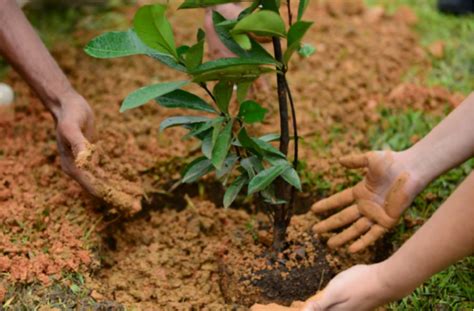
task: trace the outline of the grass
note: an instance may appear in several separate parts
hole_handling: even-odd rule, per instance
[[[412,8],[418,17],[418,22],[415,27],[420,36],[420,41],[422,45],[426,47],[439,39],[445,44],[445,52],[442,58],[432,58],[432,67],[426,79],[426,84],[444,86],[450,90],[468,94],[474,90],[474,43],[474,19],[472,15],[460,17],[442,14],[436,8],[436,0],[365,0],[368,5],[380,5],[384,6],[389,14],[395,12],[396,8],[402,5],[406,5]],[[413,76],[406,77],[409,81]],[[413,71],[417,71],[416,67]]]
[[[411,295],[400,301],[389,305],[389,309],[394,310],[472,310],[474,306],[474,288],[471,283],[474,278],[474,257],[468,257],[445,270],[435,275],[414,291]],[[382,121],[370,130],[369,137],[372,150],[388,149],[402,151],[412,145],[414,141],[426,135],[441,119],[418,111],[409,110],[402,112],[382,110]],[[392,242],[395,246],[399,246],[411,236],[421,224],[425,222],[450,194],[456,187],[474,168],[474,158],[448,172],[431,183],[415,200],[411,207],[407,210],[406,215],[419,225],[410,228],[406,223],[400,224],[395,230]]]

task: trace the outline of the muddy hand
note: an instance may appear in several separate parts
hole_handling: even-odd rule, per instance
[[[250,310],[253,311],[299,311],[304,310],[310,306],[311,306],[313,301],[318,301],[323,295],[323,291],[319,292],[305,301],[306,302],[300,301],[296,301],[292,303],[289,307],[279,305],[274,303],[266,305],[258,304],[253,305]]]
[[[69,98],[63,96],[64,104],[57,118],[56,131],[57,143],[61,158],[61,165],[64,172],[74,179],[87,191],[97,197],[97,193],[83,172],[76,166],[75,161],[76,155],[86,150],[86,146],[93,137],[94,129],[94,119],[92,111],[83,97],[78,94]]]
[[[367,173],[363,180],[354,186],[316,203],[312,207],[313,213],[320,213],[339,208],[345,208],[329,218],[314,225],[313,229],[314,233],[325,233],[346,226],[350,225],[347,229],[329,239],[328,246],[332,248],[337,248],[357,238],[360,238],[349,246],[349,252],[357,252],[372,244],[388,230],[395,226],[402,212],[409,206],[417,192],[415,184],[398,153],[389,151],[380,151],[378,152],[371,152],[361,155],[354,155],[342,157],[339,162],[347,168],[367,168]]]

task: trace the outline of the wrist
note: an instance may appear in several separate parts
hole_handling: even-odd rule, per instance
[[[82,98],[81,95],[76,92],[73,88],[69,86],[70,87],[65,87],[54,91],[47,95],[43,100],[44,104],[51,113],[56,120],[60,119],[63,112],[65,108],[66,108],[73,103],[78,101],[78,99]]]
[[[421,159],[413,148],[402,151],[393,153],[394,159],[399,173],[408,172],[410,176],[406,186],[406,190],[413,199],[419,193],[432,181],[431,172],[430,166]]]
[[[404,297],[410,293],[409,289],[405,288],[404,282],[398,282],[399,278],[393,273],[394,269],[389,257],[388,259],[380,263],[374,264],[374,268],[376,271],[377,283],[380,290],[378,296],[382,298],[383,302],[386,303],[400,299]]]

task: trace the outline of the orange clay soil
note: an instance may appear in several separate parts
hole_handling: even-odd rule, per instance
[[[105,161],[110,160],[105,153],[98,151],[95,145],[87,144],[86,149],[78,154],[75,161],[76,166],[83,171],[89,182],[96,192],[97,197],[104,201],[104,205],[111,208],[106,212],[120,216],[128,217],[132,216],[141,210],[141,199],[143,195],[143,188],[135,183],[129,182],[120,176],[113,176],[110,171],[105,171],[101,167]]]
[[[128,192],[132,201],[141,193],[146,193],[144,210],[136,214],[131,220],[125,221],[112,213],[105,213],[110,207],[92,200],[61,171],[52,118],[18,75],[11,71],[7,80],[16,92],[14,120],[2,120],[0,125],[0,301],[13,296],[14,284],[40,282],[46,286],[56,281],[62,282],[67,272],[77,271],[87,276],[85,285],[96,288],[92,295],[98,299],[112,299],[129,306],[145,309],[185,309],[189,306],[205,306],[213,310],[232,308],[220,293],[217,277],[218,264],[216,251],[235,248],[236,233],[224,228],[241,231],[242,241],[249,236],[244,225],[254,217],[243,211],[215,209],[215,205],[199,199],[203,192],[215,192],[214,185],[204,182],[189,193],[195,208],[183,208],[191,202],[184,199],[184,188],[177,188],[173,196],[167,191],[178,179],[183,160],[196,155],[196,141],[179,141],[184,130],[172,129],[163,134],[158,131],[160,121],[169,116],[183,113],[162,108],[155,104],[122,114],[118,112],[121,101],[131,90],[158,81],[170,81],[185,78],[144,56],[112,60],[95,60],[85,55],[81,49],[96,33],[80,28],[73,38],[79,45],[57,44],[53,50],[54,55],[78,91],[88,99],[96,115],[97,140],[95,144],[105,160],[99,160],[98,167],[121,183],[112,185]],[[313,172],[332,185],[328,191],[308,190],[302,195],[313,198],[333,192],[342,184],[349,183],[345,172],[336,162],[336,157],[370,148],[366,135],[368,128],[379,120],[378,107],[423,109],[436,113],[445,109],[445,103],[456,103],[460,97],[440,88],[428,89],[418,85],[400,84],[403,74],[413,65],[426,69],[430,66],[409,25],[414,22],[413,14],[405,9],[392,16],[360,6],[347,11],[344,6],[332,5],[329,9],[313,0],[308,10],[308,19],[316,21],[307,38],[319,51],[307,60],[292,61],[289,80],[294,93],[302,143],[300,153],[307,166],[304,172]],[[189,10],[170,14],[171,23],[179,26],[176,30],[177,42],[189,45],[202,21],[203,11]],[[274,78],[267,76],[271,89],[270,94],[255,94],[270,111],[264,125],[256,130],[266,133],[279,131]],[[343,250],[333,251],[326,257],[336,272],[353,263],[372,259],[370,248],[362,254],[348,255]],[[244,252],[227,259],[235,263],[264,250],[253,244],[248,244]],[[119,11],[130,20],[136,7]],[[308,225],[317,219],[311,215],[301,216]],[[163,209],[168,201],[180,209]],[[332,235],[323,235],[324,240]]]

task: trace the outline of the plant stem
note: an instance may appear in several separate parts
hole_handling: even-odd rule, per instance
[[[286,69],[283,68],[277,72],[277,87],[280,118],[280,151],[287,156],[289,145],[289,134],[287,89],[285,81],[285,73]],[[274,206],[273,217],[273,240],[272,247],[274,252],[279,252],[283,250],[289,219],[288,214],[291,213],[291,207],[289,208],[288,203]],[[276,182],[276,189],[279,197],[287,201],[291,202],[291,193],[290,186],[283,179],[279,178]],[[283,64],[283,56],[280,38],[272,37],[275,59]]]
[[[277,83],[278,95],[280,118],[280,134],[281,132],[280,141],[280,150],[283,154],[288,155],[289,136],[288,115],[288,107],[286,91],[285,80],[285,73],[282,71],[277,71]],[[272,37],[275,56],[276,60],[283,63],[283,57],[280,38]]]
[[[294,103],[290,87],[289,86],[288,82],[285,75],[285,82],[286,92],[287,92],[290,103],[291,110],[292,116],[293,134],[294,136],[294,156],[293,167],[296,169],[298,165],[298,156],[299,152],[298,147],[299,141],[297,123],[296,116],[296,112]]]
[[[206,83],[199,83],[199,84],[207,93],[212,99],[214,103],[217,103],[215,98],[211,91],[208,88]]]
[[[289,24],[291,27],[292,23],[292,17],[291,4],[291,0],[287,0],[287,4],[288,18]]]

